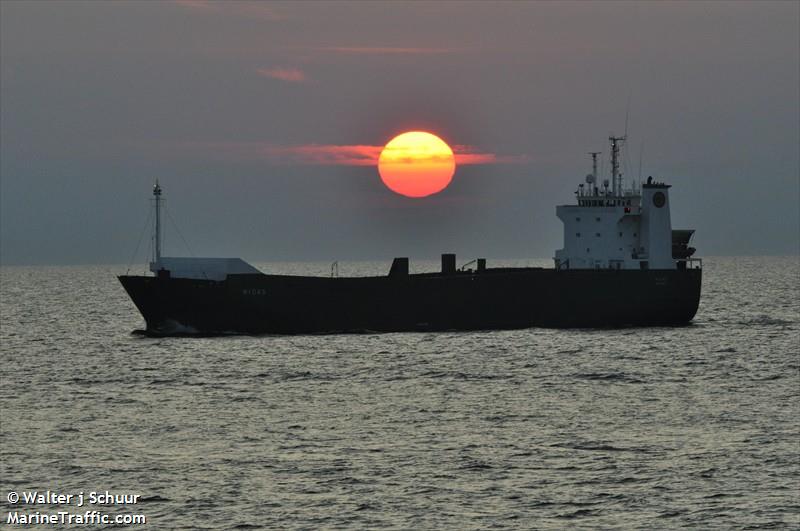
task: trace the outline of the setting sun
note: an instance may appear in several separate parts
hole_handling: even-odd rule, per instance
[[[456,167],[453,151],[442,139],[430,133],[418,131],[413,131],[398,135],[385,145],[379,157],[378,166],[380,176],[385,185],[393,191],[404,196],[418,198],[437,193],[446,188],[451,181]]]

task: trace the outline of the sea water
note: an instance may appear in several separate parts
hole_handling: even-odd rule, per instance
[[[142,514],[152,529],[315,528],[477,529],[482,528],[798,528],[800,517],[800,261],[796,257],[706,258],[700,309],[692,325],[673,328],[484,331],[476,332],[153,339],[130,333],[145,324],[115,277],[125,267],[3,267],[0,285],[0,500],[4,524],[11,512]],[[259,264],[266,272],[330,275],[330,264]],[[70,504],[10,503],[10,493],[30,494],[74,495]],[[389,263],[341,263],[338,274],[386,274]],[[115,503],[116,495],[135,496],[135,503]],[[503,265],[544,265],[532,259]],[[429,261],[416,265],[418,271],[436,269]],[[77,507],[78,492],[86,501]]]

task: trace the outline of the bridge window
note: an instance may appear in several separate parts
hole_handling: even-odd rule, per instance
[[[619,237],[622,237],[623,235],[623,233],[621,232],[619,232]]]
[[[596,233],[596,237],[600,237],[602,235],[599,233],[600,232]]]
[[[596,217],[596,221],[599,222],[601,221],[601,218],[600,217]]]
[[[576,234],[576,237],[580,237],[581,235],[580,231],[579,233],[578,231]]]
[[[581,221],[581,218],[580,217],[576,217],[576,221],[579,222]]]

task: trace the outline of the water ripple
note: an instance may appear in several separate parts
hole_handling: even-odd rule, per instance
[[[467,528],[730,528],[800,528],[797,482],[800,429],[800,296],[798,260],[791,258],[707,258],[701,307],[692,327],[614,330],[527,330],[432,334],[376,334],[154,339],[130,334],[142,321],[107,267],[1,268],[0,292],[2,363],[0,454],[6,487],[21,490],[119,490],[143,495],[137,509],[148,516],[154,529]],[[304,265],[268,265],[302,273]]]

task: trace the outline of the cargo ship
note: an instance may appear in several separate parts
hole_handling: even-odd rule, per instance
[[[144,318],[148,335],[294,334],[512,329],[532,327],[570,328],[668,326],[688,325],[697,312],[701,292],[702,260],[692,257],[696,249],[688,246],[694,230],[672,230],[670,212],[669,185],[649,177],[646,182],[624,185],[619,166],[620,146],[626,137],[610,137],[611,176],[599,183],[596,152],[592,152],[592,170],[576,188],[574,203],[556,206],[556,215],[564,224],[564,247],[555,252],[553,267],[489,267],[482,257],[471,262],[474,266],[457,268],[455,254],[442,254],[439,272],[410,274],[408,257],[395,258],[386,276],[359,277],[274,275],[263,273],[240,258],[198,258],[161,256],[161,188],[157,182],[153,190],[155,208],[154,251],[150,269],[153,275],[121,275],[118,279]]]

